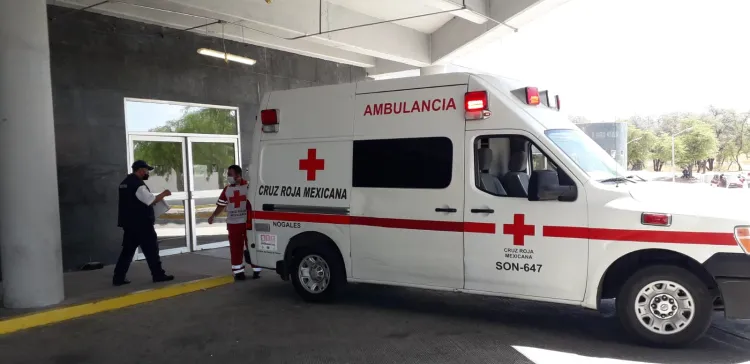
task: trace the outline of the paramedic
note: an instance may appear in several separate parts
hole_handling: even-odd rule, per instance
[[[166,274],[161,265],[157,237],[154,227],[155,222],[154,205],[160,202],[166,197],[171,195],[170,191],[166,190],[155,196],[150,191],[144,181],[148,179],[149,173],[153,168],[144,161],[138,160],[133,163],[132,168],[133,173],[129,174],[119,185],[118,226],[124,230],[121,253],[114,269],[113,284],[119,286],[130,283],[125,277],[137,248],[140,247],[145,257],[152,276],[153,282],[161,282],[174,280],[174,276]]]
[[[217,206],[215,210],[208,220],[209,224],[213,224],[216,217],[226,209],[227,213],[226,221],[230,246],[230,254],[232,271],[236,280],[245,280],[246,278],[243,261],[243,253],[246,247],[248,222],[252,209],[248,200],[249,185],[247,181],[242,178],[242,171],[240,167],[236,165],[231,165],[227,171],[227,185],[222,192],[217,202]],[[259,278],[261,269],[252,266],[248,258],[248,262],[253,268],[253,279]]]

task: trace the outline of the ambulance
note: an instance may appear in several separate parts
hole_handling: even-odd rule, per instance
[[[719,206],[718,197],[737,199],[734,195],[711,196],[713,203],[701,202],[689,186],[660,182],[649,182],[630,175],[560,111],[560,96],[513,79],[469,73],[445,74],[268,92],[263,98],[254,132],[251,179],[253,215],[250,254],[253,262],[291,281],[297,293],[307,301],[330,301],[343,291],[347,282],[381,284],[542,301],[599,309],[602,300],[615,298],[616,310],[625,330],[643,343],[664,346],[686,345],[702,336],[709,326],[714,311],[723,311],[728,318],[750,319],[750,217]],[[701,189],[702,193],[721,193],[719,189]]]

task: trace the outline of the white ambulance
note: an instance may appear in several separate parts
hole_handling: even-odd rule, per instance
[[[628,176],[613,158],[559,112],[559,97],[510,79],[484,75],[455,73],[419,77],[365,82],[273,92],[264,95],[254,135],[251,178],[253,217],[252,261],[263,267],[276,270],[283,280],[291,279],[297,292],[308,301],[330,300],[349,282],[374,283],[545,301],[597,309],[602,299],[616,298],[617,311],[626,330],[646,343],[670,346],[688,343],[700,337],[709,327],[713,310],[723,310],[729,318],[750,318],[750,218],[717,205],[700,203],[673,184],[646,181]]]

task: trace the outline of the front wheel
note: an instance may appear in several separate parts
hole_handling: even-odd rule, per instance
[[[292,282],[297,292],[304,300],[314,302],[328,302],[333,300],[343,285],[346,278],[342,275],[343,267],[341,268],[334,252],[324,246],[317,247],[303,248],[295,252],[291,272]]]
[[[686,345],[700,338],[710,326],[713,307],[711,297],[706,286],[697,276],[685,269],[674,266],[651,266],[639,270],[625,282],[616,300],[617,313],[626,331],[633,336],[648,345],[672,347]]]

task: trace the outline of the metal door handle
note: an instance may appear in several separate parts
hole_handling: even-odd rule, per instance
[[[470,209],[471,213],[494,213],[494,210],[492,209]]]
[[[457,209],[453,208],[436,208],[435,211],[438,212],[444,212],[453,213],[457,212]]]

